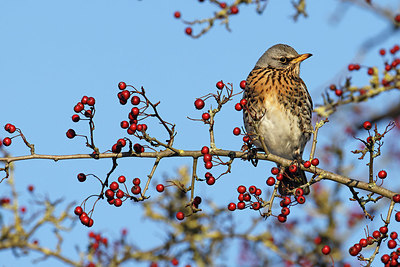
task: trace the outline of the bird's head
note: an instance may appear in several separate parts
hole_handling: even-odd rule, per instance
[[[257,62],[255,66],[262,67],[268,67],[283,70],[287,69],[293,71],[295,75],[299,75],[299,67],[301,62],[306,59],[313,55],[308,53],[304,54],[298,54],[295,49],[288,45],[284,44],[278,44],[269,48],[260,58]]]

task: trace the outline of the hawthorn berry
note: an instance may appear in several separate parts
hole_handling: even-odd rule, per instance
[[[231,202],[231,203],[228,204],[228,210],[233,211],[236,209],[236,204]]]
[[[220,5],[221,8],[224,9],[226,8],[227,4],[225,2],[221,2]]]
[[[119,186],[117,182],[112,182],[109,187],[111,190],[115,191],[120,188],[119,187]]]
[[[213,185],[215,182],[215,178],[212,176],[208,177],[210,178],[206,178],[206,183],[209,185]]]
[[[398,222],[400,222],[400,212],[397,212],[395,215],[395,220]]]
[[[3,139],[3,142],[4,146],[10,146],[12,142],[11,138],[7,137]]]
[[[161,193],[162,192],[163,192],[165,188],[163,184],[159,184],[156,186],[156,190]]]
[[[349,64],[348,66],[348,70],[351,71],[355,70],[355,65],[353,64]]]
[[[176,218],[179,220],[183,220],[185,216],[183,212],[177,212],[176,214]]]
[[[374,73],[374,69],[372,68],[368,68],[367,73],[369,75],[373,75]]]
[[[387,245],[389,249],[393,249],[397,246],[397,242],[396,241],[392,239],[393,240],[389,240],[387,244]]]
[[[279,169],[277,167],[273,167],[271,170],[271,172],[273,175],[277,175],[279,173]]]
[[[288,217],[282,214],[279,214],[277,217],[279,222],[283,223],[286,222],[287,218]]]
[[[139,185],[135,185],[131,188],[131,192],[136,195],[141,193],[141,187]]]
[[[297,188],[295,191],[295,195],[297,196],[301,196],[305,193],[304,192],[302,188]]]
[[[81,223],[84,225],[88,226],[90,221],[90,219],[87,215],[85,216],[81,216],[80,219]]]
[[[269,177],[266,182],[267,185],[269,186],[273,186],[275,183],[275,179],[273,177]]]
[[[176,18],[180,18],[181,17],[181,13],[179,11],[175,11],[177,12],[174,12],[174,17]]]
[[[196,99],[196,101],[194,103],[196,109],[200,110],[204,108],[205,104],[205,102],[201,99]]]
[[[361,239],[360,239],[359,243],[362,247],[366,247],[368,244],[367,239],[363,238]]]
[[[379,228],[380,233],[385,234],[388,232],[388,228],[385,226],[383,226]]]
[[[72,116],[72,121],[74,122],[78,122],[80,119],[79,115],[75,114]]]
[[[382,263],[386,263],[385,264],[389,262],[390,258],[391,257],[387,254],[384,254],[381,258]]]
[[[35,191],[34,190],[34,186],[33,185],[29,185],[28,187],[28,191],[31,192]]]
[[[240,103],[242,106],[246,106],[247,104],[247,100],[245,99],[241,99]]]
[[[207,146],[203,146],[201,150],[201,152],[203,155],[208,154],[209,154],[209,148]]]
[[[144,151],[144,147],[141,145],[137,143],[135,144],[134,145],[134,151],[137,153],[143,153]]]
[[[290,214],[290,209],[286,207],[282,207],[281,212],[282,215],[286,216]]]
[[[113,190],[109,189],[108,188],[105,192],[105,197],[106,195],[107,199],[113,199],[115,194],[114,194]]]
[[[391,232],[390,234],[390,238],[393,239],[397,239],[398,235],[397,232]]]
[[[125,82],[119,82],[118,86],[120,90],[123,90],[127,88],[125,87],[127,87]]]
[[[130,96],[130,92],[127,90],[122,90],[124,91],[120,92],[120,95],[122,99],[126,101],[128,100]]]
[[[337,90],[336,88],[335,93],[337,96],[342,96],[343,92],[342,90],[338,89]]]
[[[380,238],[381,234],[380,232],[376,230],[376,232],[375,230],[372,234],[372,236],[376,239]]]
[[[238,200],[240,201],[244,201],[244,193],[243,195],[242,193],[238,195]]]
[[[122,147],[124,147],[126,144],[126,140],[121,138],[122,139],[118,139],[117,144],[121,146]]]
[[[257,188],[253,185],[254,186],[250,186],[249,189],[248,188],[250,194],[254,194],[256,192]]]
[[[210,161],[209,161],[205,163],[205,168],[207,169],[211,169],[213,167],[213,163]]]
[[[262,190],[258,188],[257,188],[255,192],[256,197],[257,196],[260,196],[262,194]]]
[[[280,173],[276,176],[276,178],[278,181],[282,181],[283,179],[283,175],[284,174]]]
[[[387,172],[385,170],[381,170],[380,172],[379,170],[378,176],[379,178],[384,179],[387,177]]]
[[[331,250],[330,246],[326,245],[321,249],[321,251],[324,255],[328,255],[331,251]]]
[[[76,208],[75,206],[74,213],[78,216],[80,216],[83,212],[83,210],[81,206],[77,206]]]
[[[210,119],[210,114],[208,113],[203,113],[202,115],[202,119],[206,121]]]
[[[143,129],[143,125],[141,124],[137,124],[137,129],[138,131],[142,131]]]
[[[231,6],[230,9],[231,14],[238,14],[239,10],[237,6]]]
[[[212,160],[212,156],[209,154],[204,154],[203,156],[203,160],[206,164],[206,162],[210,162]]]
[[[322,240],[323,239],[319,236],[318,236],[314,238],[314,244],[318,245],[321,244]]]
[[[246,80],[242,80],[240,83],[240,87],[241,89],[245,89],[246,85]]]
[[[368,121],[365,121],[363,124],[363,128],[366,130],[370,130],[372,128],[372,124]]]
[[[233,130],[233,134],[236,135],[240,135],[241,131],[239,127],[235,127]]]
[[[74,111],[77,113],[81,112],[84,108],[84,105],[80,102],[78,103],[74,106]]]
[[[393,200],[395,203],[399,203],[400,201],[400,194],[397,194],[393,196]]]
[[[242,110],[242,105],[240,103],[236,103],[235,106],[235,110],[240,111]]]
[[[257,210],[258,210],[262,207],[261,206],[260,202],[256,202],[252,203],[252,209]]]
[[[286,196],[286,197],[283,198],[282,202],[284,206],[288,206],[291,202],[291,199],[290,198]]]
[[[331,91],[335,91],[337,89],[335,84],[331,84],[329,87],[329,88]]]
[[[193,204],[197,206],[201,204],[202,200],[201,197],[197,196],[193,199]]]
[[[125,193],[121,190],[120,189],[116,192],[115,196],[120,199],[124,197]],[[122,205],[122,202],[121,203]]]
[[[185,32],[187,35],[191,35],[192,33],[192,28],[191,27],[187,27],[185,30]]]
[[[311,160],[311,164],[314,166],[318,166],[319,164],[319,159],[317,158],[315,158]]]
[[[80,182],[84,182],[86,179],[86,175],[83,173],[79,173],[77,176],[78,181]]]
[[[397,14],[394,19],[396,22],[400,23],[400,14]]]
[[[353,245],[351,248],[350,246],[349,253],[351,256],[355,256],[359,254],[357,253],[361,252],[355,248]]]
[[[133,107],[131,110],[131,114],[134,116],[137,116],[140,112],[138,108],[137,107]]]
[[[221,81],[223,80],[219,81],[216,83],[216,85],[217,89],[221,89],[219,90],[223,89],[224,85],[225,84]]]
[[[245,193],[246,191],[246,187],[242,185],[241,185],[237,188],[237,192],[240,193]]]
[[[74,138],[76,136],[76,132],[72,129],[70,129],[66,132],[66,136],[70,139]],[[3,140],[3,144],[4,142],[4,141],[6,138]],[[11,142],[10,143],[11,145]]]
[[[139,178],[134,178],[133,181],[134,186],[135,185],[139,185],[141,181]]]
[[[89,97],[87,101],[87,104],[90,106],[94,106],[95,104],[95,99],[93,97]]]
[[[248,143],[250,141],[250,137],[247,135],[246,134],[243,138],[243,142]]]
[[[121,146],[117,145],[119,144],[115,144],[111,147],[113,148],[111,149],[113,153],[120,153],[121,151]]]
[[[122,205],[122,200],[119,198],[115,199],[114,200],[114,206],[119,207]],[[123,194],[123,193],[121,190],[122,194]]]
[[[311,166],[311,162],[309,161],[307,161],[303,163],[303,165],[305,168],[309,168]]]
[[[122,127],[120,128],[127,129],[129,127],[129,123],[126,121],[121,121],[120,126]]]
[[[140,102],[140,98],[137,96],[133,96],[131,100],[132,105],[138,105]]]
[[[174,257],[171,261],[171,264],[175,266],[177,266],[179,263],[179,261],[175,258]]]
[[[297,172],[297,166],[293,164],[289,166],[289,170],[292,174],[293,173]]]
[[[296,198],[296,199],[299,204],[304,204],[306,199],[305,198],[303,195],[301,195]]]

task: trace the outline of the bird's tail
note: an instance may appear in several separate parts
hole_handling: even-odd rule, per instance
[[[279,185],[278,189],[280,194],[282,195],[286,195],[291,194],[288,192],[303,185],[307,183],[307,179],[304,171],[300,169],[299,169],[295,172],[294,173],[289,171],[289,167],[285,167],[285,171],[283,174],[283,179]],[[304,195],[306,195],[310,193],[310,189],[308,185],[307,187],[302,188],[303,190]]]

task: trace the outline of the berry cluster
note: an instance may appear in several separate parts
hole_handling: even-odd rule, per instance
[[[13,124],[7,123],[4,127],[4,128],[7,132],[11,134],[15,132],[17,129]],[[10,146],[12,142],[12,138],[17,137],[15,136],[11,138],[9,137],[5,137],[1,143],[1,139],[0,142],[0,147],[3,142],[4,147],[5,146]]]
[[[262,207],[263,201],[261,197],[259,196],[262,194],[262,190],[253,185],[248,188],[248,191],[245,186],[241,185],[237,188],[237,192],[239,193],[238,198],[239,202],[237,202],[237,204],[233,203],[233,202],[228,205],[228,210],[233,211],[237,209],[235,208],[242,210],[246,208],[250,207],[251,209],[258,210]],[[252,200],[252,196],[254,200],[255,198],[255,201]]]

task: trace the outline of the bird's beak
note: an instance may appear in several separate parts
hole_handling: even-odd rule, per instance
[[[308,58],[312,56],[312,54],[308,53],[304,54],[302,54],[292,60],[292,63],[296,63],[301,62]]]

